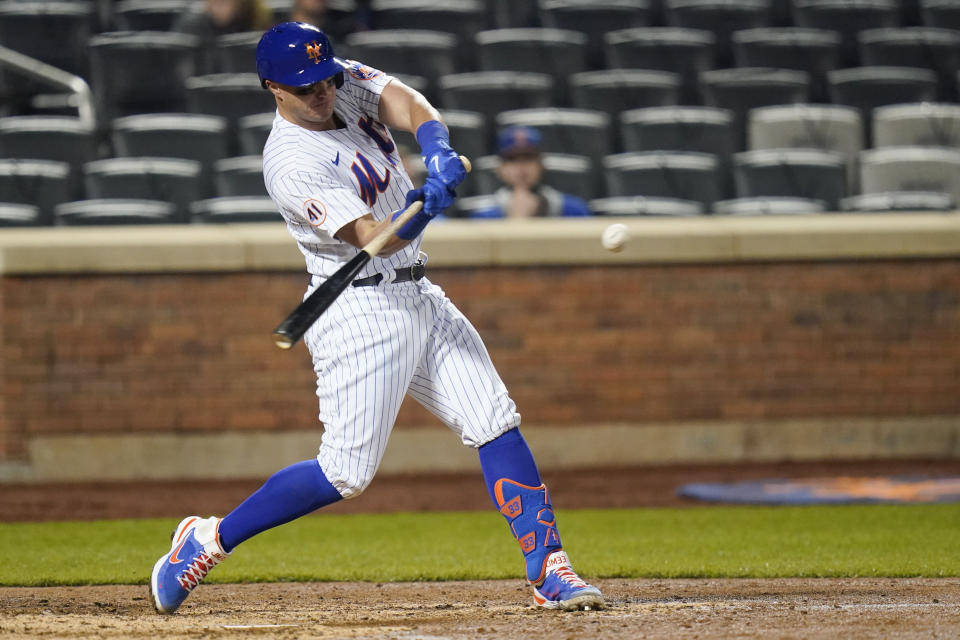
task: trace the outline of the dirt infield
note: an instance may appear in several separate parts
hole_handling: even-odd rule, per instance
[[[723,640],[737,638],[960,638],[960,579],[595,580],[610,602],[604,611],[565,613],[534,610],[528,588],[519,580],[427,583],[329,583],[201,585],[175,617],[154,614],[145,585],[53,588],[0,588],[0,638],[282,638],[431,640],[472,638],[513,640],[520,638],[579,639],[690,638]],[[837,475],[959,474],[960,461],[923,461],[663,467],[544,474],[558,508],[669,506],[695,507],[703,503],[675,497],[680,483]],[[188,483],[149,483],[0,486],[0,521],[150,517],[178,518],[187,513],[223,514],[259,485],[259,481],[205,483],[202,492],[190,492]],[[379,477],[361,498],[331,506],[329,513],[489,509],[491,503],[478,476]]]
[[[145,587],[107,587],[24,589],[0,589],[0,638],[282,638],[431,640],[473,638],[515,640],[519,638],[618,639],[677,637],[722,639],[745,638],[954,638],[960,636],[960,580],[912,580],[864,579],[852,580],[597,580],[610,601],[607,610],[570,613],[536,610],[531,606],[527,590],[517,581],[375,584],[358,583],[235,585],[202,585],[174,617],[159,616],[152,611]]]

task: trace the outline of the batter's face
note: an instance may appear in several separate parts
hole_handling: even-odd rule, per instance
[[[317,131],[333,129],[337,127],[333,117],[336,92],[336,83],[335,76],[326,79],[305,87],[294,87],[267,80],[267,87],[274,94],[281,116],[287,120],[304,128]]]

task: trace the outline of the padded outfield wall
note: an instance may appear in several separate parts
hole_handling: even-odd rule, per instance
[[[622,254],[602,250],[599,233],[612,219],[511,222],[447,222],[430,226],[423,246],[430,255],[428,273],[476,324],[523,415],[523,429],[544,467],[867,458],[960,457],[960,214],[844,215],[748,218],[624,219],[634,237]],[[0,405],[0,481],[201,477],[257,477],[314,454],[320,437],[312,370],[303,345],[288,353],[274,348],[269,332],[301,296],[306,281],[300,256],[281,223],[220,226],[73,228],[4,231],[0,237],[0,298],[3,396]],[[475,470],[476,457],[409,398],[402,411],[381,471]]]

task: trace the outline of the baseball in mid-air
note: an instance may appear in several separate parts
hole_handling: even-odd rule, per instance
[[[601,241],[602,246],[607,250],[613,252],[618,252],[622,250],[627,242],[630,238],[629,230],[627,226],[621,223],[614,223],[605,228],[602,234]]]

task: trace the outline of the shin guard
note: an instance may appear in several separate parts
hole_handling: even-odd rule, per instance
[[[507,478],[500,478],[495,485],[495,496],[500,511],[506,519],[523,552],[526,566],[526,579],[533,584],[537,584],[545,577],[547,557],[553,552],[561,549],[561,543],[547,489],[543,484],[537,487],[532,487],[518,483]]]

